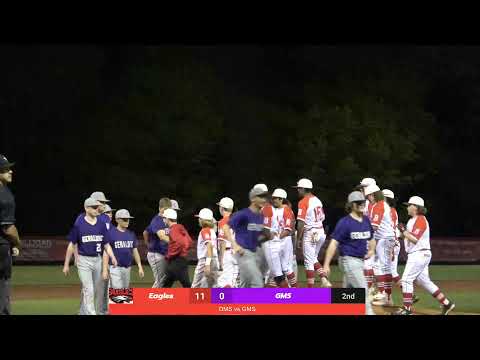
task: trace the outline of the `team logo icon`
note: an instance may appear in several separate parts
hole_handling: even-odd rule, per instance
[[[117,289],[109,288],[109,303],[112,304],[133,304],[133,288]]]

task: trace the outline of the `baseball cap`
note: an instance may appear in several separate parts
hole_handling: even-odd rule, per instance
[[[249,199],[251,200],[256,197],[259,196],[268,194],[268,191],[265,190],[259,187],[255,187],[251,189],[249,193]]]
[[[0,154],[0,169],[8,169],[14,165],[16,163],[9,162],[7,158],[3,155]]]
[[[376,192],[381,190],[380,189],[376,184],[371,184],[367,186],[366,186],[364,191],[365,195],[365,196]]]
[[[392,191],[388,189],[383,189],[382,191],[384,196],[388,198],[394,199],[395,198],[394,195],[393,191]]]
[[[276,188],[278,189],[275,189],[272,195],[272,197],[275,197],[285,199],[287,198],[287,194],[286,191],[280,188]]]
[[[205,220],[213,221],[215,220],[213,214],[213,213],[210,209],[206,208],[204,208],[200,210],[199,214],[194,215],[195,217],[199,217],[200,219]]]
[[[130,216],[130,214],[128,210],[124,209],[119,209],[115,214],[115,218],[118,219],[132,219],[135,217]]]
[[[162,215],[162,217],[173,220],[177,220],[177,212],[173,209],[168,208],[170,209],[165,209]]]
[[[233,209],[234,205],[234,201],[230,198],[228,197],[224,197],[216,204],[226,209]]]
[[[313,187],[312,181],[308,179],[304,178],[303,178],[298,181],[296,186],[292,186],[295,188],[299,188],[312,189]]]
[[[103,192],[97,191],[99,192],[93,192],[90,197],[98,201],[104,202],[108,202],[111,200],[107,200]]]
[[[170,200],[171,202],[173,211],[174,210],[182,210],[179,207],[179,205],[177,201],[172,199]]]
[[[84,207],[99,206],[101,205],[101,203],[95,199],[90,197],[91,198],[87,198],[84,202]]]
[[[413,196],[411,197],[410,197],[409,201],[404,203],[404,205],[410,205],[410,204],[419,206],[423,207],[425,206],[424,201],[421,197],[417,196]]]
[[[257,184],[252,188],[257,188],[263,190],[264,192],[268,192],[268,188],[266,184]]]
[[[365,178],[361,180],[360,184],[362,187],[366,187],[373,184],[376,184],[376,180],[372,178]]]
[[[103,213],[109,212],[112,212],[116,210],[117,209],[112,209],[107,203],[105,206],[105,211],[104,209]]]
[[[348,196],[348,202],[350,203],[358,201],[364,201],[366,200],[364,195],[359,191],[352,191]]]

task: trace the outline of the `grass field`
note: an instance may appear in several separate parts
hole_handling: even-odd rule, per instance
[[[78,277],[74,266],[69,277],[65,277],[62,272],[62,266],[15,266],[12,282],[12,313],[19,315],[51,315],[74,314],[78,311],[80,290]],[[480,265],[435,265],[430,267],[430,274],[433,281],[437,283],[449,298],[453,299],[457,306],[454,313],[458,314],[473,313],[480,314]],[[416,305],[418,312],[427,314],[439,312],[439,303],[419,287],[416,292],[421,299]],[[136,268],[132,268],[132,287],[151,287],[153,280],[151,269],[145,265],[145,279],[139,279]],[[335,287],[341,287],[341,274],[337,267],[332,267],[332,274],[330,278]],[[303,267],[299,266],[299,279],[301,288],[306,286],[305,276]],[[401,304],[401,293],[397,287],[394,291],[394,298],[395,304]],[[193,279],[194,266],[190,266],[190,275]],[[399,265],[399,272],[402,273],[403,267]]]

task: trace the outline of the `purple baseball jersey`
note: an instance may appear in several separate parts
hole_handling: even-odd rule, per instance
[[[168,249],[168,243],[164,241],[159,239],[157,232],[160,230],[164,230],[168,236],[169,230],[168,226],[165,223],[162,217],[158,215],[155,215],[146,229],[149,238],[148,249],[149,252],[159,253],[166,256]]]
[[[74,244],[77,244],[79,255],[88,256],[96,256],[102,254],[104,245],[108,244],[108,231],[104,222],[97,220],[94,226],[90,224],[83,217],[78,219],[77,219],[68,236],[68,240]]]
[[[350,256],[362,258],[366,255],[367,249],[367,241],[371,240],[374,232],[368,216],[364,216],[361,222],[348,215],[339,220],[331,237],[339,242],[339,252],[340,256]]]
[[[260,213],[255,213],[249,208],[245,208],[232,215],[228,223],[235,233],[235,240],[240,246],[249,250],[255,252],[258,244],[258,238],[261,234],[263,229],[264,216]]]
[[[123,231],[118,230],[116,227],[112,227],[109,232],[108,240],[115,256],[117,260],[119,266],[127,268],[132,265],[133,257],[133,249],[138,247],[138,240],[133,232],[129,230]],[[111,258],[110,263],[111,265]]]

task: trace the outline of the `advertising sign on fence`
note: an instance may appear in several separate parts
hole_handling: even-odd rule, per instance
[[[19,256],[15,259],[15,263],[28,263],[37,264],[55,262],[63,262],[68,243],[65,237],[54,237],[37,236],[35,237],[26,237],[22,238],[22,247]],[[480,238],[471,238],[467,237],[449,238],[438,237],[431,240],[432,254],[432,262],[446,262],[467,263],[480,262]],[[139,239],[139,251],[142,259],[146,261],[147,248],[144,244],[143,239]],[[189,261],[196,261],[196,245],[195,243],[189,254]],[[403,244],[400,259],[401,262],[406,260],[406,256],[403,251]],[[299,262],[303,261],[303,255],[298,253],[297,258]],[[319,256],[322,260],[326,245],[326,243]]]

